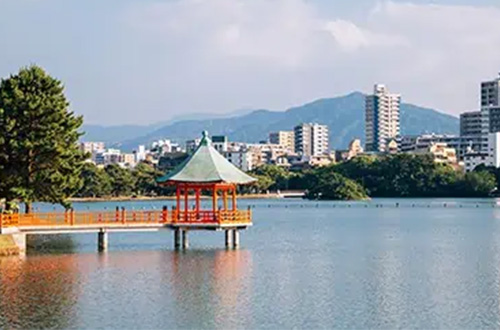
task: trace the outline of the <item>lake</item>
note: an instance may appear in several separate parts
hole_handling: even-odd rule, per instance
[[[74,250],[45,253],[30,253],[25,257],[0,258],[0,328],[274,328],[500,328],[500,209],[495,200],[414,199],[410,200],[376,199],[369,202],[308,202],[300,200],[241,200],[240,207],[253,207],[255,226],[241,233],[241,249],[224,250],[224,232],[196,232],[190,234],[190,250],[173,252],[173,234],[169,231],[150,233],[111,233],[109,237],[109,253],[96,254],[96,234],[73,235]],[[116,203],[75,203],[76,210],[113,209],[117,205],[128,208],[160,208],[173,202],[151,201]],[[53,206],[38,204],[38,210],[48,210]]]

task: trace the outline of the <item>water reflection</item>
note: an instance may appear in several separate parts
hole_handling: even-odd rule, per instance
[[[252,260],[250,252],[245,250],[217,250],[213,251],[195,251],[175,252],[164,255],[172,264],[172,279],[166,278],[170,282],[174,299],[173,303],[176,326],[189,327],[220,327],[224,328],[233,327],[247,321],[251,294]]]
[[[76,301],[78,286],[78,274],[73,258],[66,256],[52,256],[48,257],[19,258],[15,257],[7,258],[0,258],[0,328],[64,328],[69,326],[73,320],[75,312],[74,307]]]
[[[95,250],[95,235],[76,237],[78,253],[67,255],[29,255],[24,259],[8,258],[0,259],[0,328],[27,328],[40,327],[75,328],[318,328],[499,328],[500,320],[500,210],[480,209],[460,210],[420,209],[416,212],[411,209],[287,209],[268,208],[255,211],[256,226],[244,234],[244,250],[228,251],[220,249],[197,250],[195,246],[220,246],[221,239],[215,235],[194,236],[192,250],[175,252],[169,250],[171,236],[156,234],[115,234],[111,241],[111,252],[107,254],[81,253]]]

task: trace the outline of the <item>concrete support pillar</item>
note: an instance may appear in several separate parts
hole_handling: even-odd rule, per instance
[[[238,229],[234,229],[233,231],[232,229],[232,234],[233,246],[234,248],[238,248],[240,243],[239,240],[239,233]]]
[[[176,228],[174,231],[174,247],[175,249],[179,249],[181,244],[181,233],[179,228]]]
[[[225,230],[225,244],[226,248],[231,248],[232,246],[232,230]]]
[[[12,234],[12,238],[15,244],[19,249],[19,253],[23,256],[26,252],[26,234],[22,233]]]
[[[103,252],[107,251],[108,247],[108,233],[104,230],[102,230],[98,232],[98,250],[99,252]]]
[[[183,231],[182,229],[182,247],[183,249],[187,249],[189,247],[188,232],[185,228]]]

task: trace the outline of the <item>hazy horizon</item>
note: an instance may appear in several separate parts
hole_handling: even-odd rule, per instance
[[[182,0],[157,1],[121,0],[73,2],[61,0],[0,0],[0,77],[5,77],[30,64],[37,64],[65,83],[67,95],[75,112],[83,115],[87,124],[115,125],[124,124],[150,124],[192,114],[229,114],[239,109],[266,109],[281,111],[319,99],[340,96],[356,91],[370,93],[375,83],[385,83],[391,92],[403,94],[403,102],[434,109],[456,116],[461,112],[479,108],[479,82],[495,78],[500,67],[500,3],[496,0],[389,1],[359,0],[353,3],[337,0]]]

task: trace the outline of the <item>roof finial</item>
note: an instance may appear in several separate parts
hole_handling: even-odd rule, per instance
[[[209,138],[208,133],[205,129],[202,133],[202,138],[200,144],[200,145],[205,146],[210,145],[210,141],[211,142]]]

